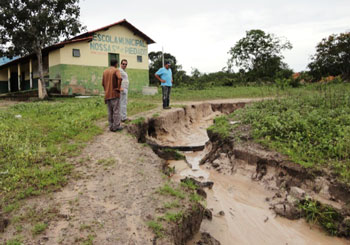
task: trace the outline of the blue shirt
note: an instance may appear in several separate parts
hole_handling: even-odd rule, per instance
[[[172,86],[172,73],[171,68],[167,69],[163,67],[159,69],[156,73],[156,75],[157,75],[162,79],[166,81],[165,83],[161,83],[161,86]]]

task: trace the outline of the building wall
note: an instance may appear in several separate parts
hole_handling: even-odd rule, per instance
[[[57,78],[61,79],[61,90],[62,94],[91,94],[95,95],[103,93],[102,80],[102,76],[103,72],[106,67],[93,66],[73,65],[68,65],[63,64],[50,67],[50,78]],[[128,74],[130,83],[130,90],[137,91],[141,91],[143,86],[145,86],[146,81],[148,85],[148,81],[149,75],[148,70],[140,69],[127,69]]]
[[[123,59],[128,59],[128,65],[127,71],[129,76],[130,86],[130,90],[141,91],[143,86],[149,85],[148,68],[148,46],[146,41],[132,32],[128,29],[122,26],[114,26],[105,31],[101,31],[96,34],[91,42],[84,41],[65,45],[63,48],[54,51],[49,54],[49,71],[51,79],[61,79],[61,90],[63,94],[98,94],[103,92],[103,88],[101,85],[103,71],[109,66],[109,53],[114,53],[119,55],[119,62]],[[73,57],[73,49],[79,49],[80,53],[80,57]],[[141,56],[142,62],[137,62],[137,56]]]
[[[50,67],[53,66],[57,65],[61,63],[60,52],[61,54],[61,49],[56,49],[58,50],[51,51],[49,54],[49,58],[48,56],[49,61],[49,65]]]
[[[8,79],[8,70],[6,67],[5,69],[1,69],[0,72],[0,81],[7,81]]]
[[[8,71],[7,69],[3,69],[1,70],[0,71],[0,93],[7,93],[8,91]]]

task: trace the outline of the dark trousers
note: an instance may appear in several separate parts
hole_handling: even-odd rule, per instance
[[[106,101],[108,110],[108,116],[109,128],[112,132],[113,131],[120,127],[121,120],[120,111],[120,99],[118,98],[114,98],[116,99],[111,99]]]
[[[168,107],[169,107],[170,98],[171,86],[162,86],[162,94],[163,104],[163,108]]]

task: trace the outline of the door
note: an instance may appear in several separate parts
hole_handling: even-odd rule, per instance
[[[111,60],[117,60],[118,66],[119,64],[119,54],[115,53],[108,53],[108,66],[111,66]]]
[[[11,72],[10,83],[11,92],[17,92],[19,90],[18,85],[18,73],[16,72]]]

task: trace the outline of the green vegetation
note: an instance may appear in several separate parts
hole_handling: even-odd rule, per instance
[[[136,119],[131,121],[131,123],[135,124],[140,125],[145,122],[145,118],[144,117],[140,117]]]
[[[95,125],[94,121],[104,116],[106,112],[103,109],[103,100],[95,98],[86,100],[60,100],[53,102],[25,103],[19,104],[12,107],[5,111],[0,112],[0,157],[0,171],[1,175],[0,186],[1,199],[3,203],[15,200],[19,200],[26,197],[54,190],[64,185],[67,179],[66,177],[70,172],[71,166],[65,162],[65,157],[74,154],[84,143],[102,130]]]
[[[84,245],[93,245],[93,240],[95,239],[95,235],[91,235],[90,233],[87,238],[83,240],[81,244]]]
[[[159,239],[160,238],[164,236],[164,229],[162,225],[162,224],[152,220],[152,221],[147,222],[148,227],[150,227]]]
[[[94,97],[86,99],[56,99],[52,101],[24,103],[21,103],[0,111],[0,205],[4,207],[6,212],[10,212],[19,206],[13,206],[17,201],[27,197],[57,190],[66,184],[67,178],[71,172],[72,166],[66,162],[66,158],[77,154],[84,144],[94,136],[101,133],[103,130],[96,125],[96,121],[107,116],[107,111],[102,97]],[[157,105],[140,101],[131,101],[128,105],[128,113],[130,116],[140,112],[152,109]]]
[[[165,151],[163,152],[169,155],[171,155],[172,159],[177,160],[184,160],[185,158],[185,156],[179,151],[175,149],[167,148],[166,148],[162,151]]]
[[[165,215],[158,218],[159,220],[163,220],[169,222],[175,222],[179,221],[183,216],[183,214],[181,211],[176,213],[170,212],[166,212],[166,214]]]
[[[350,183],[350,94],[350,86],[347,84],[330,84],[317,87],[311,94],[306,90],[302,93],[287,97],[283,99],[269,100],[256,103],[242,110],[238,110],[231,117],[242,122],[244,124],[251,125],[252,129],[252,135],[256,141],[287,155],[295,162],[307,167],[323,168],[328,167],[340,176],[340,180]]]
[[[185,198],[185,194],[183,193],[181,189],[175,189],[168,183],[167,183],[162,187],[160,188],[158,192],[163,195],[168,195],[180,198],[180,199],[184,199]]]
[[[214,119],[214,124],[207,129],[209,131],[215,134],[217,134],[223,139],[224,139],[228,138],[231,132],[231,126],[227,118],[227,116],[220,116]]]
[[[11,239],[6,242],[6,245],[22,245],[23,243],[22,244],[21,239],[17,238],[13,238],[15,239]]]
[[[198,189],[198,187],[196,183],[190,179],[185,179],[182,183],[181,181],[181,186],[185,188],[189,189],[193,191],[197,189]]]
[[[177,208],[180,207],[180,204],[178,200],[174,200],[176,201],[168,202],[164,203],[164,208],[167,209]]]
[[[113,165],[117,162],[116,159],[112,158],[108,158],[106,159],[101,159],[97,161],[97,164],[100,165],[105,166],[105,167]]]
[[[152,116],[152,118],[156,118],[159,117],[160,114],[158,113],[154,113]]]
[[[48,224],[44,223],[39,223],[35,224],[35,225],[32,230],[32,234],[35,235],[37,235],[41,233],[47,228]]]
[[[299,209],[301,210],[301,214],[305,217],[307,221],[312,223],[321,225],[330,235],[337,235],[339,223],[341,222],[342,218],[341,216],[336,210],[329,206],[321,204],[320,202],[309,199],[308,199],[301,201],[299,205]]]

